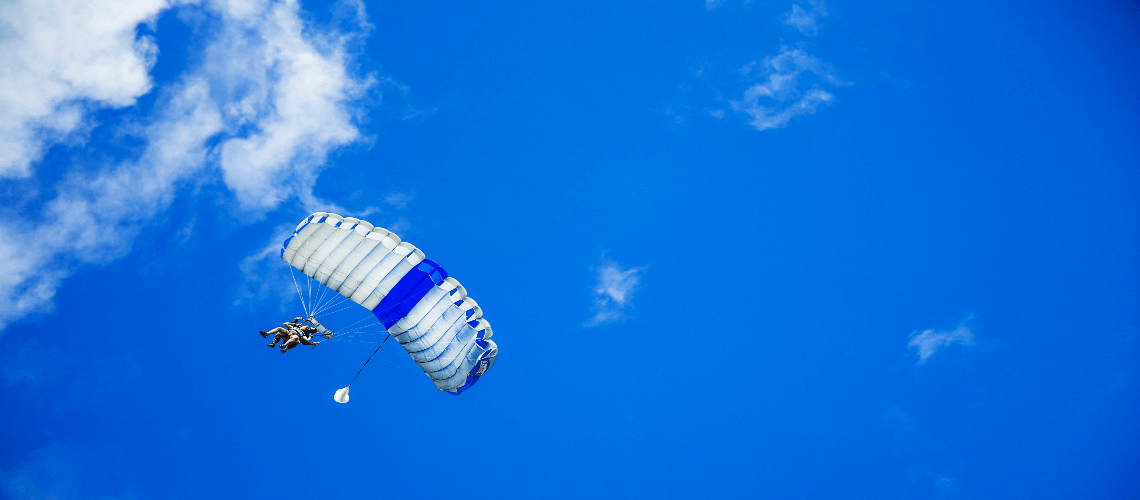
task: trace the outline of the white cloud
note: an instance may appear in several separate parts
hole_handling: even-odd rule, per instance
[[[298,197],[311,208],[321,202],[313,197],[311,186],[324,166],[330,149],[357,141],[360,134],[354,123],[354,110],[345,104],[362,96],[372,80],[356,80],[349,73],[347,47],[371,27],[360,19],[357,32],[346,34],[306,29],[295,0],[269,3],[264,9],[228,6],[233,15],[226,20],[222,33],[207,51],[209,59],[200,75],[210,78],[215,91],[228,93],[221,107],[228,121],[237,129],[219,145],[219,162],[227,186],[232,189],[243,209],[258,212],[272,210],[287,198]]]
[[[170,4],[164,0],[109,0],[97,2],[69,0],[15,0],[0,2],[0,69],[0,130],[0,177],[26,177],[32,174],[31,165],[42,157],[45,147],[83,129],[88,111],[95,108],[120,108],[133,105],[138,97],[150,91],[152,83],[148,73],[155,60],[157,49],[152,38],[136,34],[140,24],[150,22]]]
[[[756,77],[762,81],[745,90],[742,100],[730,102],[734,111],[744,113],[751,117],[750,124],[761,131],[785,126],[795,116],[814,113],[820,104],[828,104],[834,100],[834,96],[820,87],[824,84],[833,85],[844,85],[826,64],[801,49],[791,49],[785,46],[781,48],[778,54],[744,66],[741,71],[747,77]]]
[[[391,192],[383,198],[385,202],[397,209],[402,209],[406,207],[407,203],[413,199],[412,195],[396,192]]]
[[[955,344],[959,344],[969,346],[974,345],[974,335],[967,326],[962,325],[951,331],[943,331],[927,330],[920,332],[913,332],[910,336],[908,347],[915,348],[919,357],[918,364],[923,364],[940,349]]]
[[[706,8],[710,10],[714,9],[722,4],[724,0],[705,0],[705,4]]]
[[[639,283],[644,268],[636,268],[624,269],[614,262],[603,258],[602,264],[597,267],[597,283],[595,287],[594,309],[595,315],[587,324],[587,326],[594,326],[599,324],[618,321],[625,317],[624,311],[630,304],[630,300]]]
[[[804,35],[813,36],[817,34],[819,28],[818,19],[828,15],[826,6],[822,0],[809,0],[810,8],[806,10],[798,4],[792,6],[792,10],[785,14],[783,21],[785,25],[795,28]]]
[[[410,230],[412,226],[410,221],[404,217],[398,217],[396,220],[386,225],[384,228],[398,235],[405,234]]]
[[[369,81],[351,76],[351,46],[371,28],[362,16],[348,33],[305,24],[296,0],[266,1],[207,3],[203,11],[210,20],[197,26],[206,42],[201,62],[169,88],[161,89],[153,112],[139,134],[144,145],[139,156],[86,173],[80,167],[65,175],[40,213],[0,219],[0,257],[6,264],[6,272],[0,275],[0,328],[30,313],[49,309],[57,287],[76,265],[106,263],[129,252],[134,236],[169,206],[181,186],[209,182],[211,172],[218,170],[237,201],[236,214],[256,218],[289,199],[298,198],[307,209],[339,208],[312,195],[312,186],[332,149],[358,140],[356,101],[369,86]],[[149,87],[147,56],[133,37],[136,24],[152,18],[164,3],[140,1],[122,7],[135,15],[122,15],[111,22],[94,15],[99,28],[85,28],[79,20],[52,23],[36,19],[47,14],[35,7],[36,3],[3,5],[3,20],[11,25],[36,26],[37,34],[14,41],[20,52],[39,56],[38,64],[51,70],[22,68],[15,80],[28,87],[57,85],[61,75],[83,74],[65,81],[82,90],[35,94],[41,106],[12,115],[23,121],[6,121],[1,125],[21,132],[9,140],[25,140],[19,162],[4,163],[8,175],[26,175],[37,156],[28,152],[43,147],[42,123],[77,123],[88,108],[129,105]],[[96,47],[112,47],[92,56],[112,66],[108,76],[88,67],[85,52],[52,48],[57,38],[71,44],[70,29],[89,34],[81,41]],[[89,2],[52,0],[53,12],[82,13]],[[354,2],[356,14],[363,15],[362,4]],[[118,76],[128,81],[107,83]],[[10,106],[6,93],[0,103]]]
[[[273,235],[261,250],[244,258],[239,266],[243,276],[243,282],[239,287],[233,305],[261,303],[272,297],[278,304],[283,312],[301,300],[298,294],[298,286],[308,286],[308,281],[305,275],[291,268],[287,262],[281,259],[282,244],[295,228],[295,224],[285,224],[279,226],[273,231]]]
[[[37,220],[4,218],[0,223],[0,256],[7,264],[6,273],[0,274],[0,329],[12,320],[48,307],[60,282],[75,264],[104,263],[122,256],[130,249],[131,241],[145,222],[170,203],[176,185],[205,161],[207,151],[204,142],[221,127],[218,114],[208,106],[203,106],[200,97],[206,91],[200,83],[188,83],[171,99],[162,119],[150,126],[146,133],[152,139],[139,159],[114,166],[92,175],[72,173],[57,185],[58,196],[48,202]]]

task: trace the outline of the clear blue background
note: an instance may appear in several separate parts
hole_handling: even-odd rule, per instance
[[[375,345],[347,342],[277,354],[255,333],[300,313],[298,302],[283,312],[276,298],[233,304],[244,279],[238,263],[308,212],[291,203],[258,222],[235,220],[217,186],[185,194],[135,241],[131,254],[104,267],[84,267],[62,285],[53,311],[12,324],[1,339],[0,468],[41,463],[31,474],[81,498],[1140,498],[1140,99],[1140,10],[1133,2],[831,2],[818,37],[805,37],[780,22],[791,2],[727,2],[714,9],[694,2],[368,2],[373,25],[357,70],[392,76],[410,91],[385,87],[361,128],[375,140],[340,150],[316,184],[316,195],[352,207],[378,205],[392,191],[412,196],[406,207],[366,217],[379,225],[405,221],[402,234],[464,283],[494,326],[501,353],[489,376],[458,398],[439,393],[398,348],[368,365],[345,406],[331,400]],[[781,45],[802,46],[850,84],[831,89],[837,100],[776,130],[756,131],[728,107],[750,85],[738,68],[776,53]],[[602,255],[626,268],[645,267],[623,321],[588,327]],[[173,11],[165,13],[155,30],[161,52],[153,74],[158,86],[182,73],[195,36]],[[915,330],[951,330],[961,323],[972,329],[977,344],[947,346],[921,365],[907,341]],[[37,169],[42,177],[58,176],[74,156],[116,150],[114,135],[97,128],[86,145],[56,145]],[[316,21],[330,17],[328,5],[302,3]],[[136,111],[104,111],[106,124]],[[174,233],[196,219],[188,242]],[[405,121],[409,109],[435,110]],[[728,109],[719,120],[702,110]]]

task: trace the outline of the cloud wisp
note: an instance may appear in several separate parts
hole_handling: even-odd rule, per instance
[[[631,305],[631,299],[639,284],[644,268],[632,268],[624,269],[615,262],[603,258],[603,262],[597,268],[597,283],[594,289],[594,316],[587,322],[585,326],[594,326],[605,323],[615,322],[625,318],[625,309]]]
[[[844,84],[826,64],[799,48],[794,49],[784,46],[778,54],[745,65],[741,70],[741,74],[761,81],[745,90],[742,100],[731,102],[732,110],[751,116],[750,124],[759,131],[784,127],[795,116],[814,113],[819,106],[833,102],[835,96],[821,87],[825,85],[838,86]]]
[[[936,331],[931,329],[920,332],[913,332],[910,336],[908,347],[916,349],[916,353],[920,357],[916,364],[923,364],[940,349],[956,344],[971,346],[975,344],[974,335],[967,326],[961,325],[955,329],[948,331]]]
[[[793,5],[791,10],[783,16],[783,23],[786,25],[796,29],[801,33],[808,36],[814,36],[818,34],[819,26],[818,19],[828,15],[827,9],[825,3],[821,0],[810,0],[808,4],[809,8],[805,9],[799,4]]]
[[[260,250],[244,258],[239,265],[243,279],[237,290],[233,306],[252,305],[264,302],[277,303],[282,313],[297,300],[297,283],[295,270],[290,269],[290,274],[283,271],[290,266],[281,259],[282,242],[292,234],[295,226],[291,224],[283,224],[275,228],[272,236]],[[305,277],[302,273],[302,284]]]
[[[347,33],[314,29],[303,22],[297,1],[272,2],[263,10],[238,8],[232,3],[224,14],[226,21],[220,35],[207,51],[208,63],[199,74],[210,82],[212,90],[224,94],[224,100],[217,103],[231,128],[226,130],[218,150],[218,162],[226,184],[233,192],[243,210],[260,213],[274,209],[285,200],[296,197],[310,209],[323,202],[313,197],[311,186],[324,166],[330,149],[356,142],[361,136],[355,122],[357,112],[351,104],[363,96],[373,79],[356,79],[349,72],[350,59],[349,49],[372,28],[362,16],[357,19],[354,31]],[[362,5],[357,14],[363,16]]]
[[[814,113],[821,107],[835,102],[836,98],[830,88],[851,85],[839,78],[831,66],[806,51],[803,41],[795,46],[781,45],[777,54],[747,63],[736,72],[744,77],[749,86],[738,99],[725,99],[723,93],[714,89],[717,107],[673,105],[664,107],[664,114],[677,123],[683,121],[678,109],[700,109],[703,114],[718,120],[724,119],[726,109],[719,107],[727,100],[729,110],[749,116],[748,124],[759,131],[783,128],[795,117]],[[828,8],[823,0],[799,0],[780,17],[782,23],[809,37],[818,35],[822,18],[828,16]],[[703,86],[712,86],[707,78],[705,64],[692,71],[696,80],[704,80]],[[722,4],[722,0],[706,0],[706,8],[712,10]],[[682,86],[683,91],[689,86]]]
[[[201,9],[198,30],[206,41],[200,63],[158,94],[154,108],[135,132],[143,146],[137,156],[99,167],[80,165],[66,172],[38,213],[15,213],[0,220],[0,255],[9,271],[0,276],[0,331],[13,320],[50,308],[56,289],[77,265],[108,263],[128,253],[134,238],[170,205],[181,187],[210,182],[217,171],[235,200],[234,215],[256,219],[289,199],[298,199],[308,210],[332,206],[312,195],[312,188],[332,149],[359,141],[357,105],[371,81],[351,74],[353,45],[371,29],[358,2],[353,27],[348,31],[309,25],[295,0],[249,3],[214,3],[180,8]],[[53,137],[77,130],[92,109],[130,105],[151,87],[146,71],[153,62],[153,42],[134,37],[138,23],[154,19],[167,3],[139,0],[121,16],[78,43],[109,47],[125,71],[95,72],[68,52],[49,48],[57,37],[71,43],[70,22],[45,23],[22,18],[35,15],[37,0],[0,7],[3,22],[40,27],[36,33],[17,31],[16,39],[3,42],[18,47],[18,54],[39,54],[44,60],[36,62],[52,70],[29,70],[21,74],[24,87],[52,86],[65,75],[80,71],[86,79],[71,78],[73,89],[41,95],[38,111],[22,111],[0,126],[18,133],[0,141],[20,141],[18,158],[0,164],[0,172],[10,177],[33,174],[31,167]],[[84,0],[52,0],[55,12],[83,12]],[[43,128],[66,118],[71,127]],[[109,89],[92,98],[92,89]],[[5,93],[0,106],[11,106]]]
[[[149,92],[153,86],[149,73],[158,51],[153,37],[137,35],[140,24],[152,23],[161,12],[169,7],[166,1],[109,0],[102,2],[63,0],[17,0],[0,2],[0,69],[0,131],[0,178],[25,178],[33,174],[32,165],[42,157],[47,146],[76,134],[82,135],[89,125],[86,116],[91,110],[103,108],[124,108],[135,104],[137,98]]]

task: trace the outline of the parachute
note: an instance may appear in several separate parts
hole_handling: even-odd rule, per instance
[[[412,244],[401,241],[397,235],[359,219],[318,211],[303,220],[283,245],[281,258],[317,282],[371,311],[392,337],[398,341],[439,390],[457,395],[470,388],[493,366],[498,353],[490,325],[482,316],[482,310],[462,285]],[[348,402],[348,387],[337,391],[334,400]]]
[[[339,403],[347,403],[349,400],[349,392],[350,386],[337,390],[334,395],[334,400]]]

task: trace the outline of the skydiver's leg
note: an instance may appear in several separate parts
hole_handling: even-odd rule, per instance
[[[286,342],[282,344],[281,348],[281,352],[283,353],[297,346],[299,342],[299,338],[295,336],[289,338]]]
[[[274,343],[278,342],[276,337],[288,332],[282,327],[278,327],[268,332],[261,331],[260,332],[264,338],[268,338],[269,335],[274,335],[275,339]],[[271,347],[274,344],[270,344]]]
[[[279,327],[273,331],[277,332],[275,334],[273,343],[269,344],[270,347],[274,347],[277,342],[287,342],[290,337],[290,332],[282,327]]]

